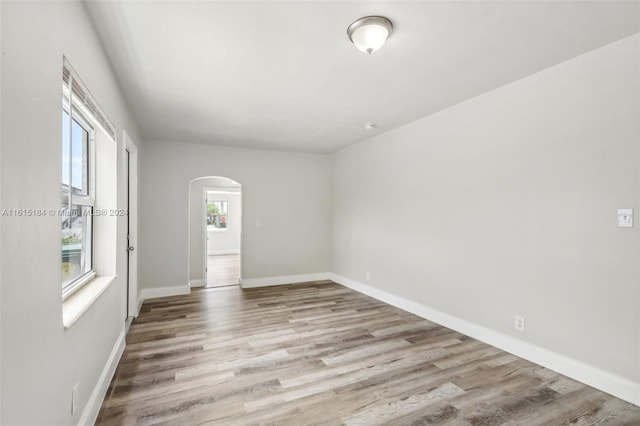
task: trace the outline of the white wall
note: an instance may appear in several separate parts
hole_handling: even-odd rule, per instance
[[[227,193],[223,194],[210,196],[213,199],[227,201],[228,205],[227,224],[225,229],[218,229],[213,225],[207,226],[207,254],[212,255],[238,253],[240,252],[241,225],[241,193],[232,194]]]
[[[2,246],[0,243],[0,308],[1,306],[3,281],[2,266]],[[3,116],[2,111],[2,102],[0,102],[0,166],[2,163],[2,148],[1,150],[3,133],[1,133]],[[0,335],[0,383],[3,383],[2,364],[2,344],[1,333]],[[0,209],[2,209],[4,205],[2,195],[2,183],[3,179],[1,171],[0,173]],[[0,423],[2,420],[3,412],[2,408],[3,394],[2,386],[0,384]],[[3,68],[5,67],[0,66],[0,99],[2,96]],[[3,55],[3,33],[0,28],[0,55]],[[0,25],[2,25],[3,15],[3,9],[2,2],[0,2]],[[4,235],[2,231],[3,225],[3,221],[0,220],[0,235]],[[0,315],[0,334],[2,329],[2,315]]]
[[[96,153],[95,174],[96,194],[95,209],[109,211],[117,209],[117,182],[112,178],[118,174],[117,167],[117,144],[101,130],[95,129],[95,149]],[[118,225],[116,216],[104,215],[106,216],[95,216],[93,220],[94,238],[100,244],[94,244],[93,265],[96,275],[112,276],[117,274],[116,268],[117,238],[117,229]]]
[[[243,197],[243,278],[257,278],[326,272],[330,271],[331,211],[330,181],[331,158],[325,155],[289,153],[159,141],[150,141],[145,146],[142,168],[140,243],[140,284],[143,289],[165,289],[188,288],[188,213],[190,180],[205,176],[225,176],[241,184]],[[255,228],[256,220],[260,220],[261,228]]]
[[[639,383],[639,203],[640,186],[639,147],[639,39],[637,35],[582,56],[341,151],[334,155],[333,194],[333,270],[337,275],[365,284],[516,339],[521,339],[632,382]],[[635,208],[637,224],[632,228],[617,228],[617,208]],[[526,334],[514,331],[514,315],[526,315]],[[366,272],[371,272],[371,282],[366,282]]]
[[[0,252],[2,276],[1,325],[1,424],[74,424],[78,422],[111,352],[124,329],[125,301],[126,226],[122,217],[117,220],[117,247],[124,247],[117,257],[116,272],[120,277],[70,329],[64,331],[62,323],[60,241],[60,219],[54,216],[39,217],[2,217]],[[1,203],[3,208],[34,208],[55,209],[60,207],[61,141],[62,57],[66,55],[87,86],[117,127],[119,136],[124,128],[139,142],[137,131],[81,2],[48,1],[44,2],[2,2],[1,31],[2,52],[1,75]],[[118,206],[124,206],[123,152],[122,141],[118,141]],[[72,386],[79,382],[79,409],[74,416],[70,415]]]

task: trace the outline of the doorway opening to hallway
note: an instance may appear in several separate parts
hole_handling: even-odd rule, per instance
[[[242,216],[241,211],[242,207],[241,186],[235,187],[203,187],[204,209],[205,246],[203,251],[206,255],[205,270],[203,275],[205,279],[205,287],[219,287],[239,284],[241,271],[241,232]]]

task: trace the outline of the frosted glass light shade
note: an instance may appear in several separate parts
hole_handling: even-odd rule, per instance
[[[386,18],[378,16],[369,16],[358,19],[349,26],[347,30],[347,34],[356,47],[363,52],[370,54],[380,48],[391,34],[393,30],[391,22]]]

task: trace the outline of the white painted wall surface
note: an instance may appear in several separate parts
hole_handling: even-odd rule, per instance
[[[325,272],[330,271],[331,211],[331,157],[326,155],[289,153],[159,141],[151,141],[146,144],[142,166],[142,186],[140,192],[141,217],[140,234],[140,287],[145,288],[187,288],[189,279],[188,236],[189,181],[202,176],[225,176],[241,184],[243,197],[243,278],[256,278]],[[257,219],[261,224],[260,229],[255,226]],[[279,203],[272,203],[275,197]]]
[[[4,116],[2,114],[2,102],[0,102],[0,166],[2,163],[2,139],[4,135],[1,130],[2,128],[2,120]],[[0,336],[0,383],[3,383],[2,366],[2,345],[1,334]],[[0,423],[2,420],[3,412],[2,408],[3,392],[2,386],[0,384]],[[1,171],[0,174],[0,209],[3,209],[2,184],[3,179]],[[0,267],[0,307],[1,307],[3,280],[2,267]],[[2,42],[3,38],[3,32],[0,28],[0,55],[3,55],[3,46]],[[2,92],[2,82],[3,66],[0,66],[0,97]],[[2,2],[0,2],[0,25],[2,25],[3,15],[3,9]],[[2,256],[3,249],[0,243],[0,266],[3,265]],[[4,235],[2,230],[4,223],[0,219],[0,235]],[[2,329],[2,315],[0,315],[0,334]]]
[[[39,217],[2,217],[2,236],[0,244],[2,279],[2,298],[0,303],[1,333],[1,425],[44,424],[50,425],[77,424],[112,350],[124,328],[125,304],[125,280],[120,277],[69,330],[64,330],[62,324],[60,230],[60,218],[53,216]],[[62,58],[66,55],[89,89],[116,126],[120,135],[125,128],[136,141],[141,141],[100,44],[80,2],[72,1],[48,1],[44,2],[2,2],[1,30],[1,158],[0,177],[3,208],[33,208],[56,209],[60,207]],[[117,252],[116,271],[119,277],[125,276],[126,252],[126,228],[123,216],[117,219],[117,246],[124,249]],[[123,147],[118,140],[118,206],[124,206]],[[79,382],[78,409],[73,417],[70,413],[72,386]]]
[[[208,240],[207,243],[207,254],[212,255],[238,253],[240,252],[241,222],[241,194],[222,194],[212,197],[218,200],[226,200],[228,203],[228,218],[226,230],[216,229],[214,225],[209,225],[207,231]]]
[[[639,383],[639,227],[617,228],[617,208],[634,208],[637,216],[640,212],[640,157],[639,36],[634,36],[584,55],[334,154],[333,184],[333,270],[336,274],[374,287],[456,317],[526,341],[632,381]],[[526,316],[526,332],[523,336],[514,330],[514,315]]]

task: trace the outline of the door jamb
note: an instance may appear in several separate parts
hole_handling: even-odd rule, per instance
[[[123,130],[124,150],[124,157],[125,167],[127,167],[126,160],[126,151],[129,151],[129,165],[126,171],[129,180],[128,189],[129,204],[128,208],[129,234],[127,237],[127,245],[135,248],[133,252],[126,251],[129,257],[129,268],[127,272],[129,283],[129,292],[128,317],[137,317],[139,313],[138,286],[138,219],[138,188],[139,166],[138,148],[125,130]]]

